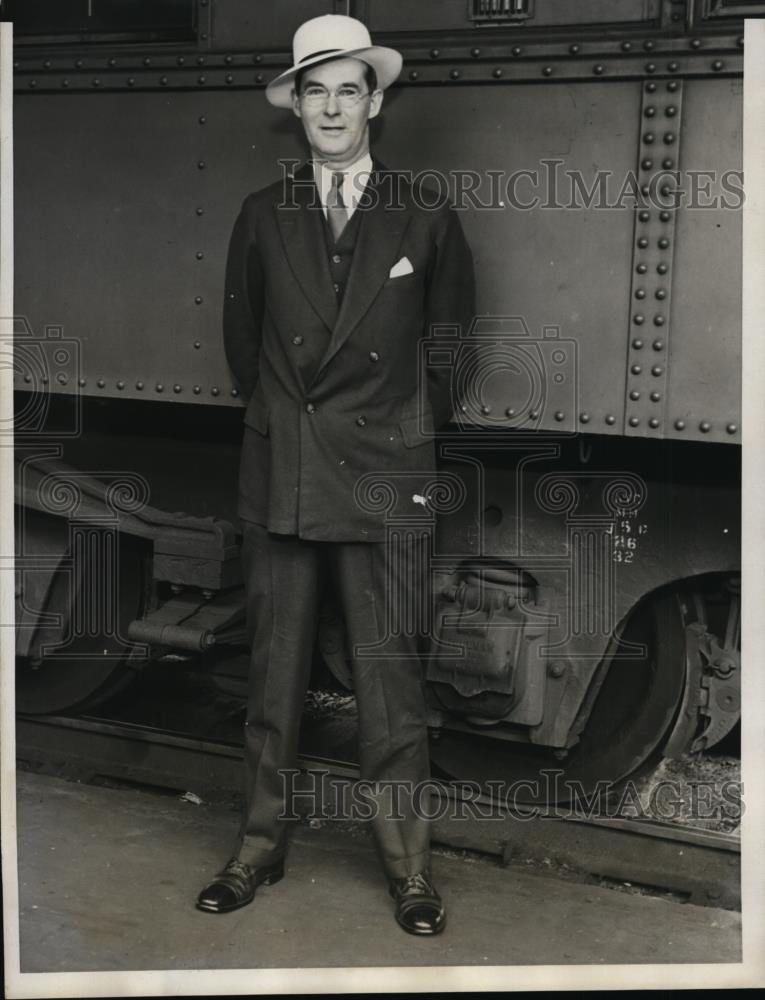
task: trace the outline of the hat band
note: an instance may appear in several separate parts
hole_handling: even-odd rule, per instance
[[[319,56],[332,54],[345,51],[347,50],[335,48],[337,49],[323,50],[319,50],[308,55],[304,57],[298,61],[298,65],[310,59],[313,59]]]

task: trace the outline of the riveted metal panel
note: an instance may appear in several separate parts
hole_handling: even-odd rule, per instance
[[[670,435],[683,438],[740,442],[741,372],[741,240],[742,214],[740,193],[742,161],[742,82],[738,80],[698,80],[685,84],[682,162],[683,182],[691,188],[690,170],[714,173],[707,183],[699,174],[698,207],[688,207],[678,211],[672,304],[668,400]],[[718,207],[702,207],[716,202]]]
[[[292,0],[288,2],[268,3],[258,0],[214,0],[212,7],[212,43],[217,48],[230,48],[237,50],[250,48],[258,50],[271,49],[291,49],[292,36],[299,25],[310,18],[331,13],[347,13],[337,9],[334,0]]]
[[[362,0],[357,5],[358,15],[364,18],[371,31],[388,32],[400,31],[404,28],[409,31],[436,31],[470,27],[473,23],[469,15],[474,5],[467,0],[419,0],[415,5],[409,0]],[[660,0],[578,0],[566,4],[558,0],[535,0],[527,20],[521,22],[531,28],[577,26],[611,23],[617,24],[649,22],[658,18],[660,13]],[[501,0],[492,7],[489,0],[488,11],[502,9]]]
[[[53,324],[80,342],[81,392],[88,394],[219,403],[229,401],[232,383],[222,350],[221,321],[225,256],[232,225],[244,195],[279,178],[276,155],[300,157],[299,122],[268,106],[260,93],[205,94],[179,92],[163,94],[126,93],[82,96],[37,95],[16,102],[16,310],[27,317],[37,337]],[[74,381],[56,391],[74,391],[78,384]],[[16,385],[25,388],[21,372]]]
[[[626,343],[625,310],[629,298],[631,241],[633,220],[631,203],[619,208],[585,208],[573,194],[569,176],[579,172],[590,189],[600,169],[613,172],[606,196],[616,193],[635,164],[640,96],[640,83],[522,85],[492,89],[491,98],[483,87],[463,86],[450,91],[447,105],[443,90],[428,85],[391,94],[390,126],[384,124],[375,149],[386,164],[407,167],[436,184],[438,174],[445,174],[456,191],[455,171],[476,171],[482,182],[476,193],[485,208],[467,207],[460,215],[475,258],[479,314],[523,318],[533,338],[544,338],[546,327],[559,327],[561,340],[575,341],[579,362],[577,376],[579,404],[576,410],[568,381],[560,394],[550,380],[547,406],[523,427],[561,431],[580,429],[619,434],[623,411]],[[497,415],[516,405],[512,381],[507,382],[507,399],[496,387],[486,425],[498,428]],[[500,194],[494,196],[490,172],[497,174]],[[518,413],[507,419],[507,426],[519,427]],[[526,210],[520,207],[537,197],[538,207]],[[540,181],[518,174],[530,170]],[[511,199],[514,176],[516,200]],[[557,197],[549,188],[557,183]]]

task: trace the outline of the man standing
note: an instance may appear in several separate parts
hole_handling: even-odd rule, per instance
[[[301,120],[313,159],[291,177],[246,197],[232,234],[226,270],[224,337],[227,359],[247,403],[239,488],[248,630],[252,652],[245,744],[246,804],[233,859],[197,898],[198,908],[221,914],[250,903],[258,886],[281,879],[287,843],[283,774],[296,763],[300,719],[309,677],[323,576],[330,573],[341,604],[348,634],[358,712],[361,775],[375,790],[393,782],[414,788],[429,777],[424,677],[415,633],[387,626],[391,604],[427,600],[427,568],[422,537],[407,537],[393,549],[386,541],[385,515],[391,504],[424,505],[436,472],[433,432],[453,414],[449,368],[428,369],[420,363],[421,342],[434,326],[467,329],[474,312],[473,263],[457,217],[445,204],[428,208],[413,188],[370,157],[368,121],[380,113],[384,91],[399,75],[403,61],[398,51],[373,45],[365,25],[347,16],[327,15],[305,22],[293,37],[294,66],[267,85],[270,104],[293,111]],[[429,873],[429,828],[413,797],[403,797],[394,818],[380,808],[371,822],[400,925],[411,934],[436,934],[444,927],[444,908]]]

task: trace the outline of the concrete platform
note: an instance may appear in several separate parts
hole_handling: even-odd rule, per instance
[[[139,791],[94,787],[21,772],[18,776],[21,972],[387,966],[585,964],[739,962],[741,918],[737,913],[619,892],[502,868],[496,861],[435,856],[432,872],[448,908],[449,925],[438,939],[415,939],[398,929],[371,841],[330,827],[296,829],[284,881],[261,889],[252,905],[226,916],[202,914],[193,905],[198,890],[219,867],[236,831],[236,813]]]

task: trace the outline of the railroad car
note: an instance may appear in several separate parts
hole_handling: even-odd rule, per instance
[[[236,492],[243,404],[223,353],[221,323],[225,250],[241,200],[306,157],[299,121],[267,105],[263,88],[291,62],[291,35],[302,20],[324,13],[348,13],[366,22],[375,40],[401,49],[405,66],[372,130],[372,150],[387,167],[410,172],[453,202],[474,254],[479,312],[470,329],[423,330],[422,363],[451,365],[458,408],[438,443],[441,480],[426,511],[408,521],[397,514],[395,476],[388,493],[361,483],[360,503],[389,503],[390,533],[436,527],[431,550],[433,605],[422,610],[434,768],[459,780],[528,782],[532,797],[556,798],[543,779],[551,773],[587,785],[625,779],[658,759],[712,746],[734,728],[740,716],[740,472],[743,18],[765,14],[765,3],[719,0],[260,0],[5,0],[4,12],[15,20],[15,350],[17,490],[17,708],[30,714],[80,711],[111,698],[141,671],[160,671],[168,656],[231,666],[230,691],[245,658]],[[317,684],[351,685],[341,623],[328,593],[317,641]]]

